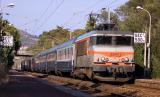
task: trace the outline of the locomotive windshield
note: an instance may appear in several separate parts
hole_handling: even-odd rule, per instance
[[[127,36],[93,36],[91,39],[92,46],[93,45],[121,45],[128,46],[132,45],[133,39],[133,37]]]
[[[95,36],[93,37],[92,38],[92,44],[95,45],[103,45],[107,44],[108,45],[112,44],[112,36]]]
[[[132,45],[132,39],[134,38],[127,36],[123,37],[125,36],[116,36],[115,40],[116,38],[115,43],[115,45]]]

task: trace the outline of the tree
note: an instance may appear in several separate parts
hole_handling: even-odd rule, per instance
[[[39,39],[36,45],[33,46],[28,49],[29,51],[33,51],[35,54],[40,52],[44,50],[52,47],[62,43],[68,40],[69,40],[69,35],[70,31],[67,29],[62,28],[64,27],[57,26],[56,28],[51,30],[47,32],[43,32],[40,36],[39,34]]]
[[[80,35],[85,33],[87,31],[84,29],[77,29],[72,32],[70,33],[72,33],[72,37],[76,37]]]
[[[108,16],[109,12],[105,10],[107,9],[103,8],[102,9],[99,17],[101,22],[102,21],[108,22],[108,18],[109,18]],[[110,22],[113,23],[117,24],[119,21],[118,17],[116,13],[110,12],[110,18]]]
[[[118,9],[117,10],[118,15],[121,17],[121,22],[120,20],[119,25],[121,29],[122,30],[126,30],[134,32],[148,32],[149,18],[148,14],[144,11],[143,10],[137,11],[135,7],[139,5],[146,9],[151,13],[152,19],[152,23],[151,40],[151,64],[153,69],[152,76],[155,77],[159,77],[160,75],[160,70],[159,66],[160,62],[160,53],[159,55],[160,49],[160,45],[159,47],[160,39],[160,16],[160,5],[159,7],[160,2],[157,0],[129,0],[126,4],[122,6]],[[143,45],[136,45],[135,48],[136,49],[135,52],[137,53],[135,58],[137,63],[143,65]]]
[[[7,64],[8,69],[10,69],[14,63],[13,60],[14,56],[17,52],[19,50],[21,42],[20,44],[20,35],[18,30],[12,25],[10,25],[10,24],[7,20],[3,20],[2,24],[3,22],[3,35],[9,35],[13,36],[14,40],[13,39],[14,43],[13,47],[5,47],[1,48],[4,54],[3,56],[5,59],[4,58],[4,63]]]
[[[14,43],[13,47],[2,47],[1,45],[0,50],[0,55],[1,53],[0,58],[0,85],[1,83],[2,78],[3,80],[6,79],[7,72],[9,71],[14,63],[13,58],[14,60],[14,56],[18,50],[20,46],[20,35],[18,30],[12,25],[10,25],[10,23],[6,20],[0,20],[2,24],[1,25],[1,29],[3,37],[5,35],[12,35],[14,39],[13,43]]]
[[[99,26],[95,24],[102,23],[108,23],[108,14],[109,14],[106,10],[105,8],[102,8],[101,12],[100,13],[100,14],[95,13],[91,13],[89,16],[89,18],[86,24],[86,28],[85,28],[87,32],[91,31],[97,26]],[[111,23],[115,23],[117,25],[119,21],[118,17],[116,13],[110,12],[110,18]]]
[[[91,13],[90,15],[89,13],[89,17],[88,20],[86,24],[86,27],[85,28],[87,32],[91,31],[95,28],[96,24],[96,19],[95,14]]]

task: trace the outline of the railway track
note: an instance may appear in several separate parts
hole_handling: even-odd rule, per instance
[[[52,75],[48,75],[33,73],[29,73],[35,76],[39,77],[45,80],[56,83],[67,86],[68,87],[86,92],[98,97],[100,96],[104,97],[104,95],[108,97],[160,97],[160,89],[155,87],[148,87],[152,85],[147,85],[153,83],[153,82],[147,84],[147,81],[146,83],[142,85],[142,80],[141,83],[138,81],[137,80],[135,84],[124,84],[106,83],[101,82],[99,83],[95,83],[91,81],[86,81],[78,79],[74,79],[69,77],[61,77]]]
[[[114,97],[132,97],[130,96],[129,96],[121,94],[116,93],[112,93],[110,94]]]

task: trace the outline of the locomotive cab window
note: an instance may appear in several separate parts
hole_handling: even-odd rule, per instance
[[[95,45],[108,45],[112,44],[112,36],[93,36],[91,39],[92,44]]]
[[[116,36],[116,43],[115,41],[116,45],[124,45],[128,46],[134,44],[132,43],[133,41],[133,37],[125,36]]]

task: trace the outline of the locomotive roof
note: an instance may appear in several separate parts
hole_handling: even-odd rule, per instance
[[[101,30],[103,31],[99,30],[95,30],[81,35],[80,36],[79,35],[76,41],[80,40],[84,38],[85,38],[96,35],[123,35],[121,36],[125,35],[128,35],[133,36],[133,33],[132,32],[128,32],[116,31],[109,31],[103,30],[105,31]]]

